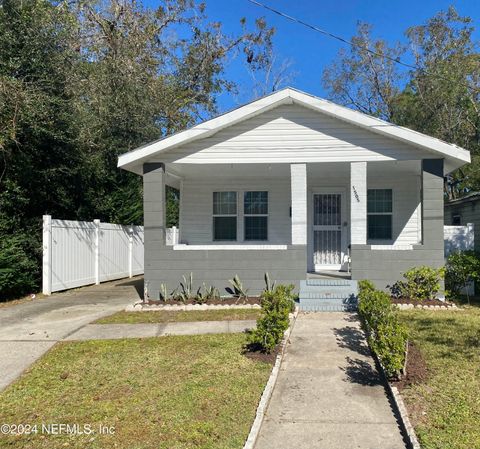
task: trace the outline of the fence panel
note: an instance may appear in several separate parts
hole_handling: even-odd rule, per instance
[[[50,216],[43,216],[43,293],[48,295],[52,292],[105,281],[129,277],[143,273],[143,226],[124,226],[107,223],[101,223],[98,219],[91,222],[52,219]]]
[[[474,248],[474,224],[469,223],[465,226],[444,226],[444,245],[445,257],[454,252],[460,251],[473,250]]]

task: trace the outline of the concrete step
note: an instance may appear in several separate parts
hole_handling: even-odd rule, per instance
[[[308,280],[303,280],[302,279],[301,284],[307,286],[350,286],[355,285],[356,287],[357,281],[353,280],[339,279],[306,279]]]
[[[344,299],[356,296],[356,293],[351,290],[335,291],[307,291],[301,290],[299,295],[299,299],[316,299],[320,300],[335,299]]]
[[[317,312],[326,311],[330,312],[335,311],[351,311],[356,310],[357,307],[356,302],[335,301],[303,300],[299,304],[299,309],[302,311],[319,311]]]
[[[300,310],[307,311],[338,311],[355,310],[357,306],[357,281],[353,280],[333,279],[311,279],[300,282],[299,305]]]

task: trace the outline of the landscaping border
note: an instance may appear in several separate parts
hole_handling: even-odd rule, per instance
[[[456,310],[460,309],[454,304],[436,305],[424,305],[420,303],[419,304],[403,303],[395,303],[394,306],[395,306],[400,310],[412,310],[416,309],[433,310]]]
[[[281,348],[271,372],[271,373],[261,397],[258,407],[257,407],[255,419],[252,425],[247,439],[242,449],[253,449],[259,434],[261,426],[263,422],[269,402],[271,398],[279,373],[280,367],[284,357],[285,350],[299,312],[298,306],[294,312],[289,327],[285,332],[281,344],[280,342]]]
[[[390,383],[382,365],[376,354],[370,349],[371,354],[374,358],[377,368],[379,368],[381,375],[387,386],[387,390],[392,400],[395,411],[398,416],[404,437],[406,438],[409,449],[421,449],[419,442],[409,418],[404,402],[398,389]]]
[[[124,310],[127,312],[140,312],[163,311],[186,311],[209,310],[245,309],[261,309],[261,304],[179,304],[151,305],[141,302],[137,302],[129,305]]]

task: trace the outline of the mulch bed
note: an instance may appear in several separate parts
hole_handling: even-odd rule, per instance
[[[408,304],[419,305],[436,306],[434,305],[443,306],[448,306],[452,305],[450,303],[445,301],[441,301],[437,299],[430,299],[422,301],[418,301],[412,300],[409,298],[391,298],[392,303],[397,304]]]
[[[276,358],[279,353],[281,349],[281,342],[274,349],[271,353],[266,353],[259,350],[251,345],[246,347],[243,353],[245,356],[255,361],[259,361],[273,365],[275,364]]]
[[[236,297],[227,297],[223,298],[214,300],[208,300],[200,304],[204,305],[250,305],[261,304],[261,297],[234,298]],[[146,304],[153,305],[194,305],[199,303],[193,299],[183,302],[170,299],[166,301],[153,300],[149,300]]]
[[[408,351],[406,371],[406,375],[397,381],[391,383],[401,391],[407,386],[424,382],[429,375],[427,366],[424,358],[418,347],[410,341],[408,343]]]

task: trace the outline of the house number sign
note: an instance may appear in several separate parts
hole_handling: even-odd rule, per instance
[[[359,201],[360,203],[360,199],[357,191],[355,187],[356,186],[352,186],[353,192],[355,197],[358,203]]]

